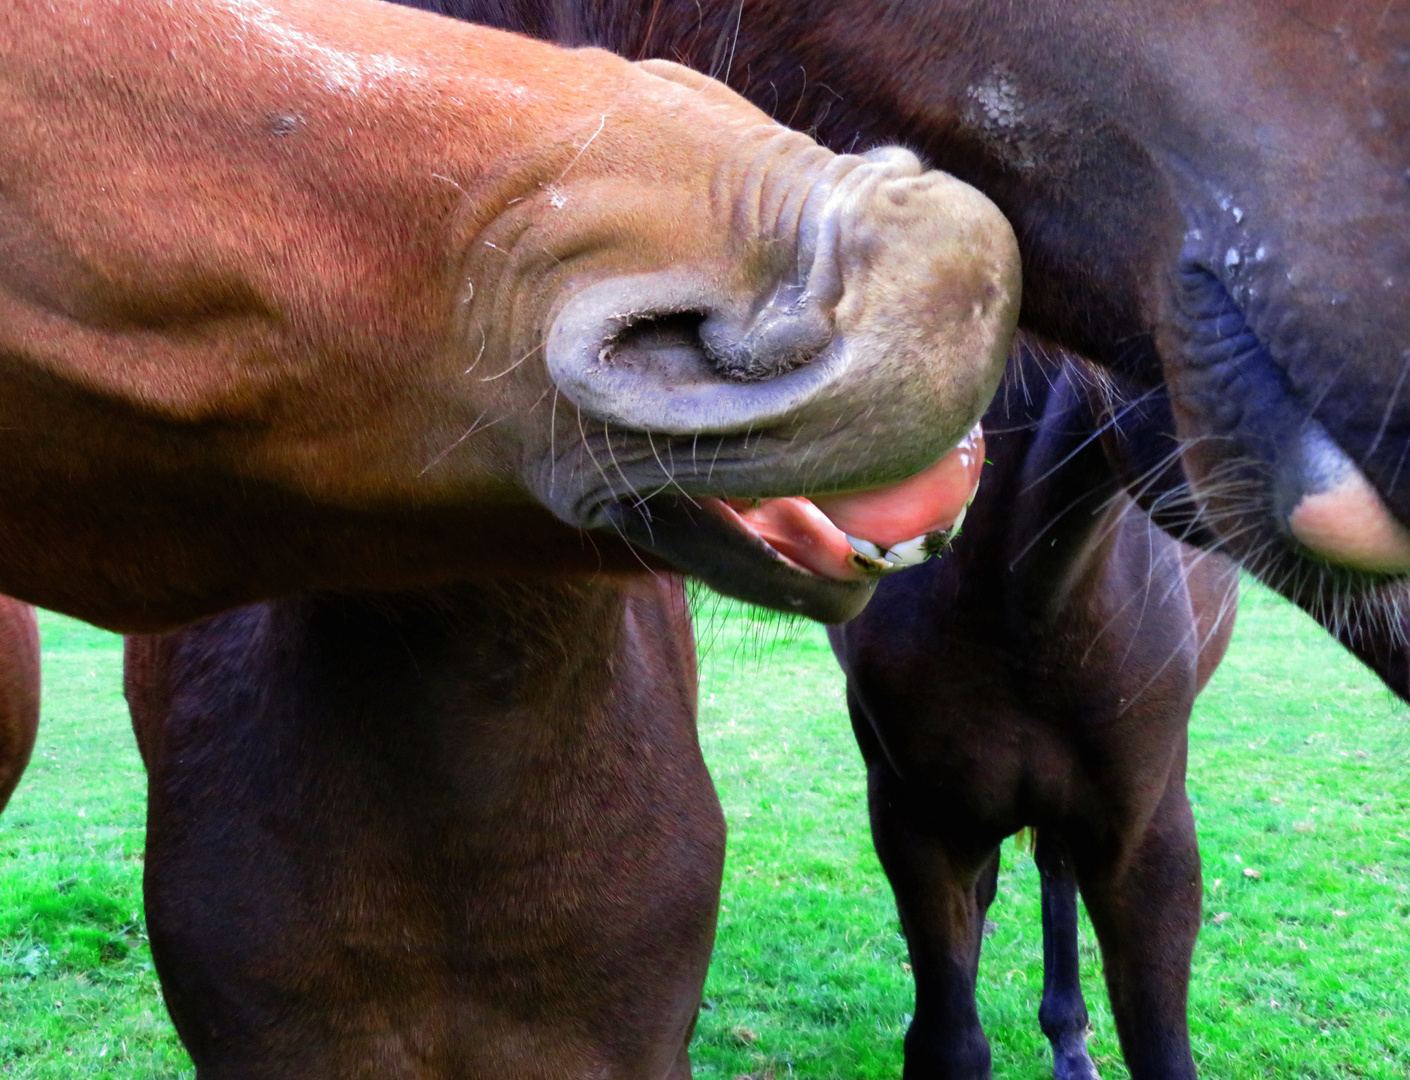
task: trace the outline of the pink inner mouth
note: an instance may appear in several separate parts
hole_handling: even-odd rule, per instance
[[[890,486],[865,491],[807,498],[785,497],[763,500],[757,507],[749,500],[705,500],[708,504],[774,549],[788,561],[819,576],[842,581],[866,580],[870,575],[846,536],[850,534],[885,549],[926,534],[948,530],[970,502],[977,487],[984,456],[984,438],[978,424],[963,441],[938,462],[919,473]]]

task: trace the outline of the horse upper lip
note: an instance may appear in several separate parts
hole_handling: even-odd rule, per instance
[[[1264,466],[1263,480],[1278,527],[1302,552],[1354,571],[1391,574],[1410,573],[1410,531],[1398,520],[1362,470],[1300,400],[1284,364],[1255,327],[1255,315],[1248,310],[1253,283],[1229,281],[1244,274],[1244,261],[1238,249],[1230,248],[1222,265],[1199,260],[1197,251],[1211,246],[1197,231],[1188,236],[1178,272],[1178,295],[1188,346],[1184,351],[1196,387],[1186,398],[1205,401],[1205,416],[1216,410],[1237,410],[1236,419],[1230,423],[1243,439],[1246,458]]]

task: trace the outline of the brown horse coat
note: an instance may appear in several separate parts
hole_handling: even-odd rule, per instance
[[[34,612],[30,606],[6,597],[0,597],[0,810],[2,810],[20,779],[33,749],[39,718],[40,692],[40,658],[38,630]]]
[[[1393,625],[1384,649],[1358,620],[1395,589],[1373,571],[1401,568],[1392,514],[1407,517],[1401,471],[1410,399],[1400,394],[1405,279],[1404,84],[1397,67],[1406,36],[1405,14],[1301,2],[1175,6],[1114,3],[1009,6],[940,0],[898,5],[653,4],[586,7],[575,3],[467,5],[467,12],[549,36],[610,45],[636,56],[656,50],[729,75],[779,115],[801,117],[837,146],[901,136],[981,185],[1015,218],[1027,255],[1028,323],[1105,365],[1122,394],[1175,395],[1154,441],[1122,478],[1178,532],[1228,546],[1285,591],[1317,612],[1403,685],[1404,651]],[[1300,528],[1299,508],[1326,493],[1365,492],[1357,476],[1375,488],[1369,503],[1386,538],[1376,566],[1335,537]],[[1215,511],[1196,524],[1178,499],[1183,477],[1149,465],[1167,462],[1176,419],[1201,506]],[[1067,610],[1089,614],[1102,608],[1104,574],[1085,573],[1076,581],[1095,592]],[[1024,662],[1038,664],[1062,643],[1042,635],[1028,642]],[[1176,613],[1172,641],[1181,641],[1199,612]],[[1161,730],[1183,724],[1181,694]],[[1186,655],[1175,667],[1197,674],[1202,665]],[[1349,571],[1305,557],[1322,553]],[[1338,380],[1359,392],[1332,392]]]

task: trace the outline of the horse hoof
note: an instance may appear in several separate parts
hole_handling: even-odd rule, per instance
[[[1054,1080],[1100,1080],[1100,1076],[1091,1059],[1084,1040],[1083,1045],[1055,1052],[1054,1061]]]

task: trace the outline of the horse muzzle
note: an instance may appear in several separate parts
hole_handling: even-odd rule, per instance
[[[745,265],[772,265],[771,276],[745,284],[688,267],[608,279],[591,285],[563,304],[548,334],[545,359],[555,385],[606,449],[593,462],[610,461],[606,486],[582,493],[564,516],[580,525],[612,529],[730,595],[832,621],[859,611],[877,575],[939,550],[973,494],[983,447],[970,436],[1001,375],[1018,313],[1018,249],[1008,223],[982,194],[944,174],[925,170],[907,150],[885,149],[861,156],[836,156],[800,172],[795,188],[769,199],[779,209],[752,241],[761,253]],[[761,557],[779,565],[746,567]]]

